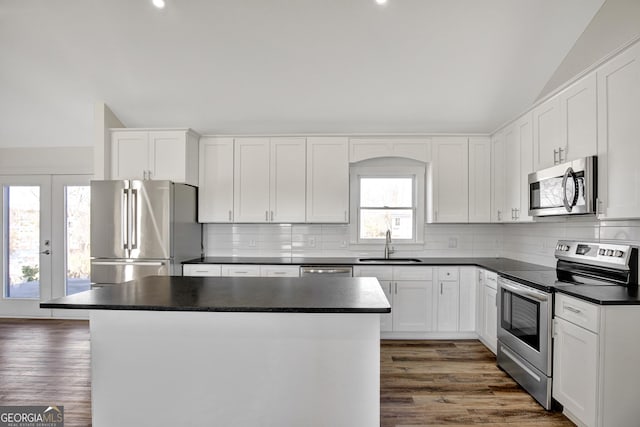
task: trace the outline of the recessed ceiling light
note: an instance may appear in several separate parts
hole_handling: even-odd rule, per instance
[[[387,0],[376,0],[376,3],[379,5],[385,5],[387,2]]]
[[[152,0],[153,5],[158,8],[161,9],[165,7],[165,1],[163,0]]]

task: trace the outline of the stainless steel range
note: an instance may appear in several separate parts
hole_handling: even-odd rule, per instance
[[[558,241],[555,252],[557,262],[555,271],[545,271],[519,272],[510,278],[500,277],[498,281],[498,365],[509,374],[545,408],[550,410],[552,402],[551,394],[552,378],[552,337],[553,291],[556,286],[627,286],[638,283],[638,249],[629,245],[567,241]]]

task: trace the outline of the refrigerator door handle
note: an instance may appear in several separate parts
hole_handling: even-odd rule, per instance
[[[122,213],[121,211],[122,217],[122,223],[121,227],[122,235],[123,249],[128,250],[129,248],[129,208],[128,210],[129,204],[129,197],[127,189],[123,189],[122,192]]]
[[[130,249],[138,249],[138,220],[139,222],[138,213],[138,189],[131,189],[132,196],[131,203],[131,210],[132,214],[131,219],[131,242]]]
[[[160,261],[136,261],[132,262],[124,261],[92,261],[91,264],[94,265],[101,265],[105,266],[110,265],[124,265],[145,266],[161,266],[165,264],[164,262]]]

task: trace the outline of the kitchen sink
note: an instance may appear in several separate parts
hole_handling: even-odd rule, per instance
[[[420,259],[412,258],[360,258],[357,261],[365,263],[379,263],[383,264],[396,263],[419,263],[423,262]]]

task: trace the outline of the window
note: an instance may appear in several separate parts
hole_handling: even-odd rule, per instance
[[[419,243],[423,241],[425,167],[423,163],[402,159],[387,158],[363,161],[351,167],[351,224],[358,226],[352,227],[351,234],[352,243],[377,243],[385,239],[386,232],[390,229],[393,243]]]
[[[414,179],[410,177],[391,178],[387,177],[368,177],[360,176],[359,239],[376,239],[385,238],[386,231],[390,230],[394,239],[410,240],[414,238]]]

